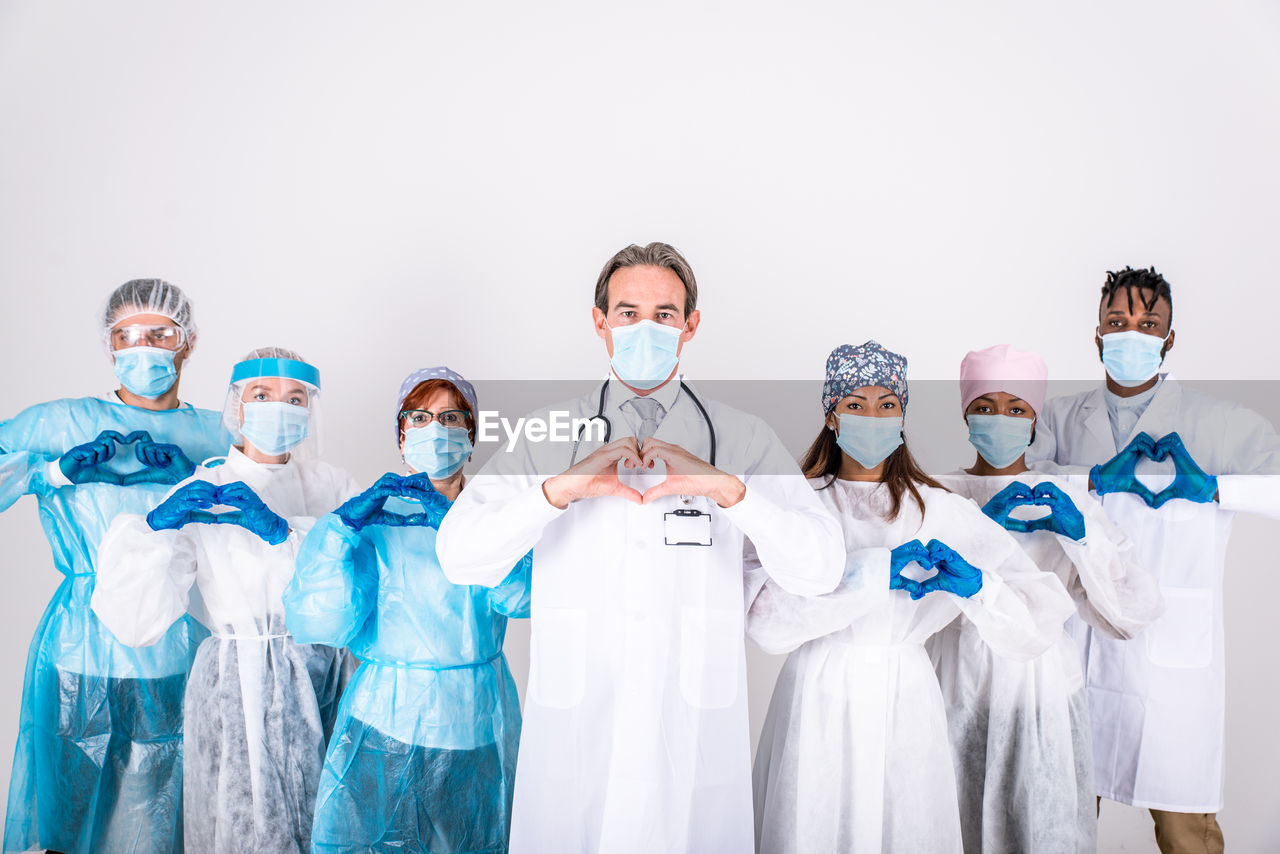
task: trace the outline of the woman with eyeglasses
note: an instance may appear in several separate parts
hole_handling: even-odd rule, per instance
[[[444,576],[435,554],[436,529],[465,485],[464,466],[473,448],[478,401],[471,383],[445,366],[414,371],[402,384],[396,409],[396,439],[409,476],[385,475],[370,488],[318,522],[305,539],[285,600],[289,628],[298,639],[348,647],[363,661],[346,692],[330,744],[316,806],[312,842],[314,852],[506,852],[520,719],[517,692],[502,651],[507,619],[529,615],[531,555],[526,555],[498,588],[452,585]]]
[[[187,853],[309,852],[312,814],[326,747],[343,687],[355,665],[348,651],[301,641],[287,632],[282,593],[292,577],[299,545],[313,522],[358,490],[347,474],[319,459],[320,372],[292,351],[272,347],[255,350],[233,367],[222,418],[237,440],[222,457],[208,460],[147,515],[121,515],[112,525],[99,550],[101,580],[91,603],[97,615],[123,643],[145,648],[188,613],[212,633],[200,645],[191,668],[185,702],[183,780],[184,846]]]
[[[0,423],[0,509],[5,509],[25,493],[34,495],[55,568],[63,577],[36,629],[27,661],[4,833],[4,851],[47,849],[57,852],[164,851],[181,846],[182,706],[196,627],[184,619],[174,623],[144,650],[124,646],[92,613],[89,602],[98,580],[97,545],[119,513],[146,514],[203,459],[224,452],[229,440],[216,411],[195,408],[179,398],[179,379],[198,337],[190,301],[178,287],[158,279],[128,281],[112,293],[101,316],[102,340],[120,387],[103,395],[39,403]],[[33,567],[9,566],[15,576]]]

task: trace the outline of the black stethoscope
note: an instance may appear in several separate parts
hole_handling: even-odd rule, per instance
[[[578,433],[575,439],[571,455],[570,466],[575,463],[578,449],[588,424],[593,421],[600,420],[604,422],[606,429],[602,444],[606,444],[611,440],[612,428],[611,420],[604,414],[604,405],[610,380],[606,379],[600,388],[597,413],[579,425]],[[701,414],[708,429],[710,444],[709,464],[714,467],[716,463],[716,435],[715,430],[706,408],[684,381],[679,380],[680,387],[697,407]]]

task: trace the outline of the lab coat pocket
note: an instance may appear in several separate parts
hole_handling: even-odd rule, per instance
[[[1213,625],[1213,590],[1206,588],[1179,588],[1161,587],[1166,606],[1164,614],[1145,630],[1147,656],[1157,666],[1173,668],[1206,668],[1212,663],[1214,642]]]
[[[536,633],[534,634],[529,681],[531,699],[540,705],[552,708],[570,708],[580,703],[583,697],[585,684],[586,616],[583,610],[551,607],[540,609],[535,616]]]
[[[739,662],[743,654],[742,611],[691,607],[684,607],[682,614],[680,668],[681,695],[693,707],[711,709],[728,707],[737,699]]]

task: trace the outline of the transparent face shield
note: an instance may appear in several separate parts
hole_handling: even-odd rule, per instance
[[[320,409],[321,403],[319,372],[314,366],[299,360],[280,358],[259,358],[242,361],[234,366],[223,413],[223,423],[233,435],[235,445],[242,448],[248,443],[264,454],[274,456],[287,453],[294,459],[319,457],[322,445]]]

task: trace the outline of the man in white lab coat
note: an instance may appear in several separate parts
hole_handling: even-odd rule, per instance
[[[1222,589],[1226,548],[1234,511],[1280,516],[1280,441],[1268,420],[1239,405],[1188,390],[1158,368],[1174,342],[1171,287],[1154,269],[1108,273],[1101,300],[1096,341],[1107,373],[1105,385],[1088,392],[1047,401],[1028,457],[1070,467],[1092,467],[1089,484],[1098,491],[1106,512],[1135,543],[1137,556],[1159,582],[1166,612],[1133,641],[1110,639],[1080,623],[1074,628],[1082,643],[1094,736],[1095,775],[1100,796],[1151,810],[1161,852],[1222,852],[1224,839],[1215,817],[1222,804],[1224,752],[1224,678]],[[1172,459],[1180,472],[1172,483],[1157,494],[1135,476],[1134,464],[1143,458]]]
[[[623,248],[602,270],[595,292],[594,327],[610,354],[611,375],[581,397],[529,416],[545,418],[558,411],[583,420],[574,442],[519,440],[510,451],[496,453],[454,504],[440,529],[437,550],[444,572],[454,583],[496,585],[525,552],[533,548],[531,669],[515,788],[511,852],[749,853],[754,849],[743,637],[742,565],[744,536],[751,539],[766,571],[787,591],[816,595],[832,591],[843,573],[844,550],[840,527],[819,502],[773,431],[759,419],[699,396],[678,374],[678,352],[698,331],[697,284],[686,260],[666,243]]]

